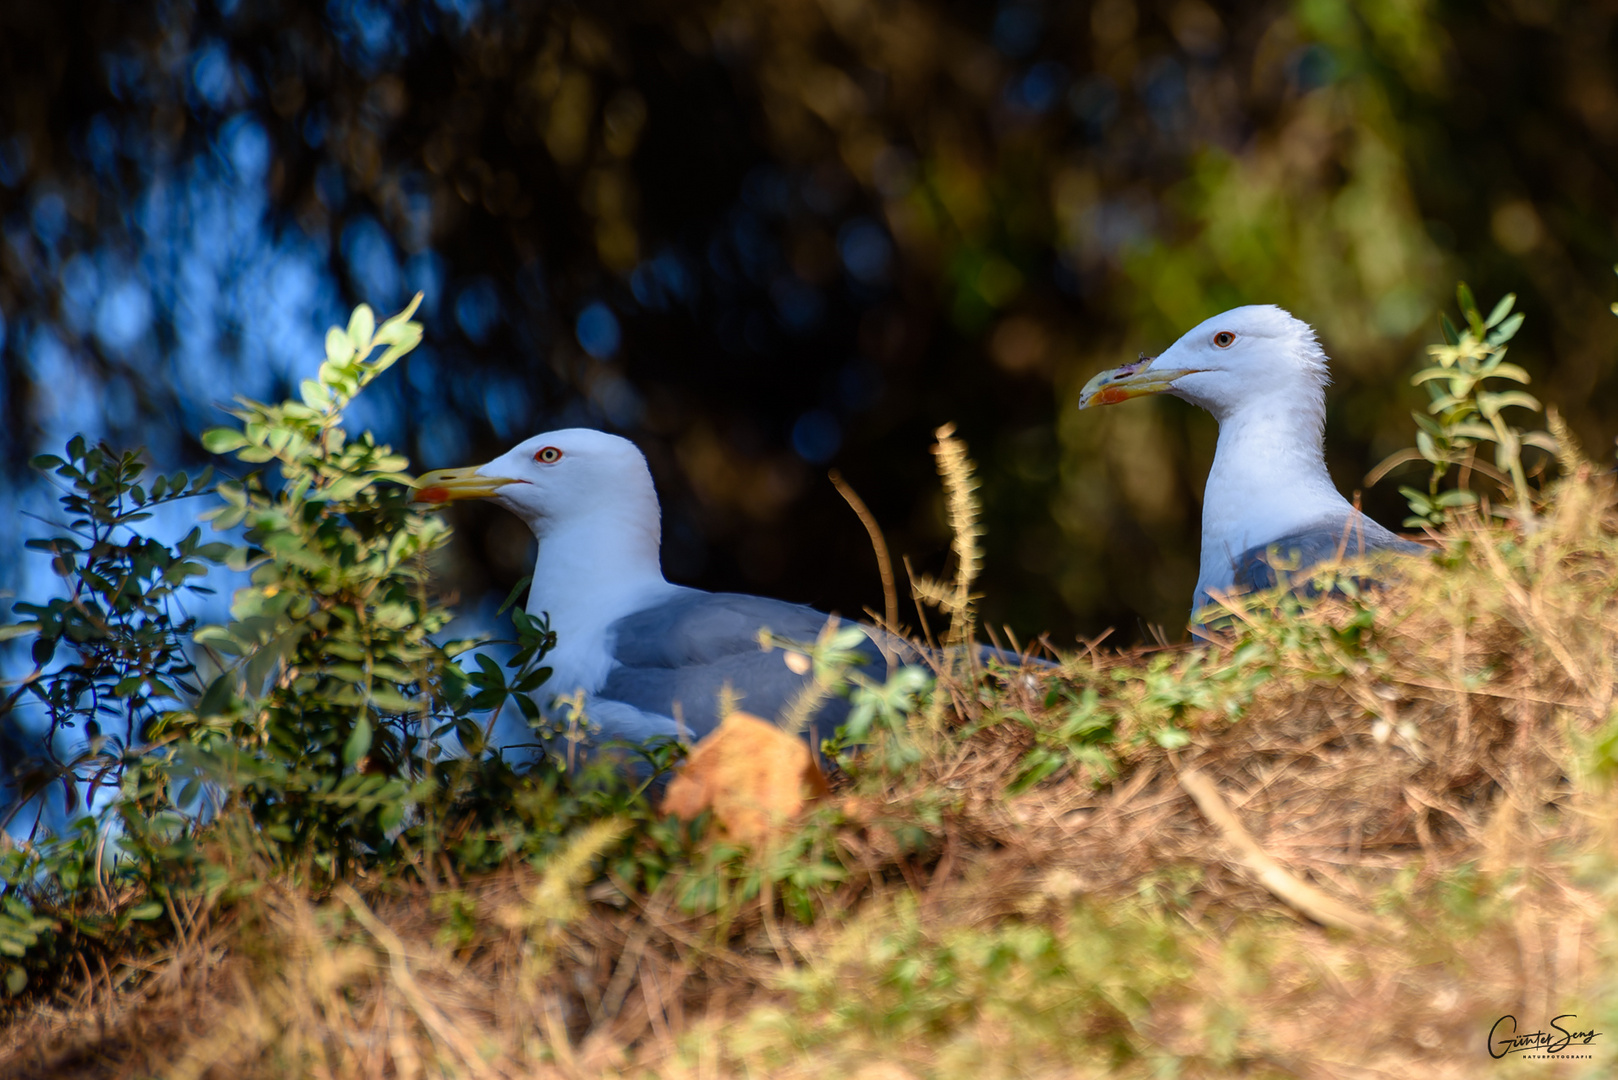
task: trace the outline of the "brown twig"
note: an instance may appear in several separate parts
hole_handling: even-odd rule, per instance
[[[1384,920],[1344,904],[1289,872],[1259,846],[1209,778],[1195,768],[1181,768],[1178,773],[1179,784],[1195,802],[1205,817],[1217,828],[1228,845],[1234,849],[1239,862],[1274,896],[1313,920],[1327,926],[1367,934],[1393,934],[1395,929]]]
[[[896,579],[890,554],[881,527],[865,503],[837,470],[833,469],[828,474],[831,482],[852,509],[867,531],[876,558],[884,596],[884,628],[897,633],[899,613],[899,603],[896,585]]]

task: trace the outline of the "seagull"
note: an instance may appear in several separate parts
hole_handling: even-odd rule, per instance
[[[813,681],[812,666],[801,652],[761,647],[761,631],[793,643],[816,642],[833,617],[806,606],[747,594],[712,593],[667,582],[660,566],[660,506],[645,457],[630,440],[591,429],[565,429],[535,436],[483,466],[430,472],[417,479],[417,501],[436,503],[487,497],[519,517],[538,539],[538,552],[526,610],[533,615],[547,614],[557,643],[544,662],[553,670],[545,690],[553,717],[558,697],[583,692],[585,714],[602,739],[641,743],[659,736],[694,742],[717,727],[727,702],[760,716],[779,718]],[[919,653],[896,636],[860,625],[866,639],[855,648],[860,672],[880,683],[887,676],[889,656],[919,659]],[[844,697],[828,695],[809,713],[809,726],[824,736],[845,720],[851,705]]]
[[[1327,358],[1312,327],[1275,305],[1238,307],[1198,324],[1164,353],[1095,375],[1081,390],[1079,408],[1114,404],[1139,396],[1168,392],[1212,413],[1219,425],[1218,443],[1204,494],[1200,572],[1193,599],[1193,619],[1219,595],[1268,588],[1276,584],[1276,568],[1299,572],[1323,561],[1384,551],[1414,554],[1428,551],[1424,546],[1399,537],[1358,510],[1334,486],[1324,461],[1325,388],[1329,382]]]

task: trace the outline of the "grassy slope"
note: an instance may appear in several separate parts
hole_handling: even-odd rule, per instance
[[[84,972],[75,994],[14,1012],[0,1036],[0,1074],[8,1077],[853,1076],[876,1080],[929,1076],[1611,1076],[1618,1065],[1618,728],[1613,710],[1618,622],[1618,507],[1608,478],[1564,481],[1541,528],[1528,536],[1475,523],[1455,529],[1443,558],[1411,567],[1390,591],[1302,612],[1251,615],[1227,644],[1120,654],[1099,647],[1065,657],[1060,677],[1012,675],[952,689],[953,708],[913,719],[907,739],[920,764],[866,771],[828,798],[778,851],[734,857],[715,847],[649,894],[617,889],[590,861],[616,826],[586,833],[541,871],[519,863],[477,880],[365,880],[321,898],[276,881],[229,910],[175,912],[178,944],[166,955]],[[1492,1062],[1483,1052],[1490,1024],[1510,1012],[1530,1031],[1567,1012],[1602,1035],[1575,1060]]]

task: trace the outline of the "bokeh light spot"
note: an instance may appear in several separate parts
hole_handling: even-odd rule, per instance
[[[349,272],[359,294],[374,305],[391,306],[397,302],[401,286],[399,267],[388,233],[371,217],[362,217],[351,223],[343,232],[341,247]]]
[[[590,356],[600,359],[608,358],[616,353],[621,343],[621,332],[617,318],[605,303],[597,301],[585,307],[576,320],[575,332],[578,343]]]
[[[1059,99],[1068,82],[1068,72],[1064,66],[1053,61],[1044,61],[1036,65],[1015,84],[1010,95],[1011,103],[1031,112],[1042,113],[1050,109]]]
[[[271,161],[271,147],[269,137],[262,126],[248,115],[244,114],[232,118],[220,131],[219,142],[228,158],[238,181],[245,186],[257,186],[263,182]]]
[[[457,324],[473,344],[484,344],[501,319],[502,309],[497,289],[491,280],[485,277],[475,280],[463,289],[457,298],[455,306],[455,316]]]
[[[213,41],[199,49],[192,68],[192,84],[197,94],[207,105],[216,110],[222,110],[229,104],[235,80],[228,52],[222,44]]]
[[[791,438],[793,447],[800,457],[811,464],[823,464],[834,457],[841,445],[842,431],[840,423],[832,413],[823,409],[815,409],[801,415],[794,424]]]
[[[67,261],[61,272],[61,280],[64,322],[75,332],[82,332],[87,326],[89,316],[102,286],[100,273],[92,259],[84,255],[75,255]]]
[[[405,284],[410,293],[421,292],[423,296],[422,307],[425,314],[436,314],[442,295],[445,275],[444,260],[436,251],[424,250],[411,257],[404,269]]]
[[[887,284],[892,253],[892,245],[885,231],[873,221],[859,217],[845,225],[839,233],[838,242],[839,253],[848,272],[861,283],[874,286]]]
[[[67,224],[67,210],[65,202],[57,192],[47,192],[39,197],[35,202],[32,214],[32,223],[35,236],[45,245],[52,246],[65,234]]]
[[[679,256],[671,251],[666,251],[640,264],[630,276],[630,289],[636,300],[643,306],[653,310],[667,310],[674,302],[688,303],[696,298],[696,279]]]
[[[98,172],[108,172],[114,166],[119,146],[119,140],[117,132],[110,120],[104,115],[98,114],[90,121],[84,136],[84,156]]]
[[[772,286],[771,293],[782,324],[793,333],[805,333],[811,331],[820,323],[824,309],[824,302],[819,291],[794,276],[787,276],[779,280]]]
[[[150,327],[152,319],[152,305],[149,284],[126,277],[103,294],[95,309],[95,334],[105,348],[114,351],[125,351],[144,338]]]

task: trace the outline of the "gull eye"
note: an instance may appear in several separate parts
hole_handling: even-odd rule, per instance
[[[536,452],[533,456],[534,461],[543,464],[552,464],[560,460],[563,455],[562,451],[556,447],[552,446],[547,446]]]
[[[1219,331],[1214,335],[1212,340],[1214,345],[1219,348],[1228,348],[1236,341],[1236,334],[1229,331]]]

